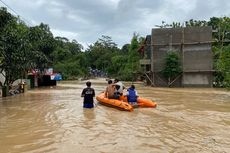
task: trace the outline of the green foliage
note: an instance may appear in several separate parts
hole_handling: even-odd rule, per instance
[[[38,26],[32,27],[30,27],[29,36],[29,40],[32,46],[32,50],[41,52],[46,55],[47,58],[50,59],[50,56],[53,51],[54,51],[55,47],[55,41],[53,37],[53,35],[50,30],[48,25],[42,23]],[[41,68],[43,68],[42,66]]]
[[[73,59],[69,59],[65,61],[59,62],[54,66],[54,69],[59,72],[61,72],[63,79],[76,79],[81,76],[84,76],[86,72],[86,70],[82,69],[80,65],[80,61],[75,59],[74,57]]]
[[[192,27],[197,26],[195,27],[199,26],[197,27],[206,26],[208,25],[207,21],[201,20],[196,20],[190,19],[189,21],[185,21],[185,26],[188,27]]]
[[[85,55],[88,62],[88,66],[94,69],[98,69],[108,73],[111,76],[118,78],[122,80],[132,80],[136,78],[135,73],[139,71],[140,67],[139,62],[140,56],[138,52],[140,45],[144,40],[144,39],[140,37],[136,34],[135,33],[131,41],[131,44],[125,44],[122,48],[122,49],[117,48],[117,45],[112,41],[111,37],[106,36],[102,36],[102,38],[98,39],[95,43],[89,46],[84,55]]]
[[[67,46],[69,51],[72,55],[76,55],[76,54],[80,53],[83,48],[84,47],[75,40],[72,40],[72,42],[67,42]]]
[[[129,81],[133,81],[135,78],[136,80],[135,75],[132,63],[126,63],[125,67],[121,69],[120,74],[117,78],[121,79],[122,80]]]
[[[217,61],[217,67],[218,71],[222,74],[223,78],[222,86],[225,87],[226,87],[230,88],[230,45],[227,46],[222,48],[224,49],[221,50],[220,57]]]
[[[111,65],[111,58],[119,53],[119,48],[117,48],[117,44],[112,41],[111,37],[106,36],[102,36],[102,38],[101,38],[93,44],[89,46],[90,47],[86,50],[86,54],[88,61],[90,64],[89,66],[93,68],[93,69],[97,69],[107,71]]]
[[[82,45],[80,44],[75,40],[74,39],[71,43],[67,38],[61,37],[56,37],[55,40],[56,47],[54,51],[52,52],[51,56],[53,60],[53,64],[54,70],[61,73],[63,77],[63,79],[76,79],[79,77],[87,75],[88,71],[87,69],[88,65],[87,58],[86,60],[86,55],[81,52],[81,49],[83,49]]]
[[[122,46],[121,51],[122,54],[128,54],[129,50],[130,44],[126,44]]]
[[[111,37],[107,36],[103,36],[97,40],[94,44],[90,45],[86,52],[82,52],[83,47],[76,40],[70,41],[66,38],[60,37],[53,38],[53,35],[50,30],[48,25],[41,23],[40,25],[32,27],[28,27],[19,20],[19,19],[8,13],[6,9],[2,8],[0,10],[0,24],[0,47],[1,71],[5,71],[7,80],[6,83],[8,84],[21,77],[30,69],[38,69],[42,70],[48,67],[54,67],[54,71],[62,73],[64,79],[71,79],[88,75],[88,67],[96,68],[104,71],[110,73],[110,75],[123,75],[123,69],[128,70],[127,62],[132,63],[137,59],[135,56],[138,45],[134,43],[131,47],[131,49],[128,43],[121,51],[117,46],[117,44],[112,41]],[[128,53],[133,54],[131,57]],[[130,67],[128,71],[131,71]]]
[[[122,74],[122,70],[123,70],[128,59],[128,56],[126,55],[115,55],[117,56],[113,56],[111,60],[112,64],[107,68],[109,69],[107,69],[109,74],[115,77],[117,77],[121,75]]]
[[[179,75],[181,74],[182,70],[181,71],[181,66],[178,52],[176,51],[168,51],[165,58],[165,65],[161,73],[162,73],[162,74],[166,79],[167,77],[168,82],[168,86],[170,86],[172,84],[173,80],[174,79]]]
[[[27,35],[28,33],[28,27],[22,22],[18,19],[6,12],[6,9],[0,9],[1,19],[6,22],[1,28],[2,29],[1,33],[0,42],[1,47],[0,51],[2,59],[0,67],[1,71],[5,71],[5,75],[6,81],[5,79],[4,85],[10,85],[13,81],[22,76],[24,76],[25,72],[30,66],[29,62],[28,62],[26,54],[27,54],[30,47],[28,43]]]
[[[124,58],[128,58],[127,62],[123,63],[125,64],[121,66],[123,67],[120,67],[119,75],[116,77],[122,80],[126,80],[129,81],[138,79],[136,74],[141,71],[141,67],[140,66],[139,61],[141,58],[141,57],[138,51],[139,47],[140,47],[144,40],[144,38],[138,36],[140,35],[137,34],[135,32],[132,38],[131,43],[132,44],[128,45],[128,55]]]
[[[48,62],[48,57],[53,48],[52,43],[52,34],[49,30],[49,26],[42,24],[38,27],[40,28],[34,27],[29,27],[24,24],[20,19],[15,17],[9,13],[7,11],[5,8],[0,8],[0,52],[1,62],[0,66],[1,72],[5,71],[5,76],[6,80],[3,85],[10,85],[15,80],[19,78],[25,78],[27,71],[33,68],[46,67]]]
[[[229,51],[230,31],[230,18],[228,17],[216,18],[218,17],[212,17],[208,23],[209,26],[212,26],[212,29],[215,31],[212,36],[215,41],[213,44],[212,49],[214,57],[214,68],[216,71],[214,74],[214,86],[221,87],[229,87],[230,81],[228,73],[229,74],[228,68],[227,70],[226,68],[228,67]]]
[[[88,72],[89,62],[87,58],[88,56],[86,52],[84,54],[82,51],[83,48],[81,44],[80,44],[75,40],[69,41],[67,38],[63,37],[56,37],[55,40],[55,48],[53,52],[52,52],[50,56],[52,60],[53,64],[54,70],[62,74],[63,79],[76,79],[83,76],[87,76],[88,74]]]
[[[212,29],[216,31],[213,34],[213,39],[217,42],[215,43],[214,44],[214,45],[219,47],[220,48],[224,46],[229,44],[230,36],[230,19],[229,17],[225,17],[221,18],[212,17],[208,23],[209,26],[212,26]]]

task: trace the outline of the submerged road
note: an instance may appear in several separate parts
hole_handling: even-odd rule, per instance
[[[158,103],[158,108],[138,108],[131,112],[127,112],[104,106],[99,104],[93,109],[82,109],[82,99],[80,96],[82,90],[85,86],[85,82],[77,81],[66,81],[59,83],[56,87],[42,88],[30,90],[26,93],[0,99],[0,153],[102,153],[168,153],[201,152],[226,153],[230,152],[230,92],[218,89],[200,88],[155,88],[147,87],[140,83],[135,85],[140,96],[154,100]],[[97,80],[92,80],[92,86],[98,94],[105,89],[107,82],[102,78]],[[131,83],[125,82],[126,87]]]

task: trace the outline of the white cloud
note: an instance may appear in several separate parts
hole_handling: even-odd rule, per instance
[[[66,37],[69,39],[75,39],[86,47],[89,44],[93,43],[103,35],[110,35],[113,39],[120,47],[126,43],[129,43],[134,32],[137,32],[143,36],[151,33],[151,28],[155,27],[155,25],[160,25],[162,21],[166,21],[168,24],[174,21],[179,22],[191,19],[208,19],[214,16],[230,16],[230,5],[229,0],[191,0],[189,1],[183,0],[112,0],[48,0],[3,0],[20,15],[32,23],[37,25],[41,22],[48,24],[54,34]]]
[[[62,31],[57,29],[51,29],[52,32],[55,37],[57,36],[64,37],[65,37],[71,40],[71,39],[75,39],[80,36],[75,32],[66,31]]]

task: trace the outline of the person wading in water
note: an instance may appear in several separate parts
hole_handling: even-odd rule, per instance
[[[85,108],[93,108],[94,106],[94,101],[93,97],[95,97],[95,92],[93,88],[91,88],[91,82],[89,81],[85,83],[87,84],[86,85],[87,87],[83,89],[82,94],[81,92],[81,97],[84,97],[83,106]]]

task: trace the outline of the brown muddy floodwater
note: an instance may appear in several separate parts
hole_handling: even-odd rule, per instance
[[[49,88],[43,88],[31,90],[26,93],[0,99],[0,152],[3,153],[168,153],[201,152],[210,153],[230,153],[230,92],[218,89],[184,88],[156,88],[146,87],[142,84],[135,84],[140,96],[154,100],[158,103],[158,108],[138,108],[131,112],[127,112],[104,106],[99,104],[93,109],[86,110],[82,108],[82,99],[80,96],[81,91],[85,84],[84,82],[73,81],[71,82],[60,82],[57,87]],[[106,85],[105,79],[92,81],[97,94],[104,90]],[[125,83],[126,87],[131,83]]]

